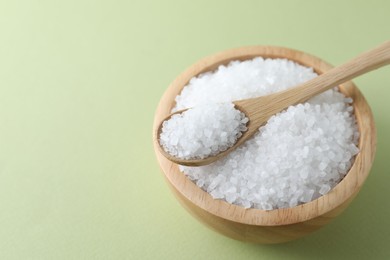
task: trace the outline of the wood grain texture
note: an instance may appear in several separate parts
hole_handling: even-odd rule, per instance
[[[278,243],[293,240],[311,233],[327,223],[341,213],[348,205],[361,188],[368,175],[374,158],[376,145],[376,134],[374,122],[371,110],[364,97],[351,81],[340,85],[340,91],[354,100],[354,107],[360,133],[359,147],[360,153],[356,156],[355,161],[345,178],[333,189],[327,194],[311,202],[291,208],[267,211],[256,209],[247,209],[219,200],[214,200],[209,194],[198,187],[178,170],[178,165],[173,163],[163,156],[160,152],[156,137],[159,124],[161,120],[168,116],[175,103],[175,98],[192,77],[204,72],[215,70],[219,65],[228,63],[233,60],[245,60],[260,56],[266,58],[287,58],[305,66],[313,67],[319,75],[333,68],[329,64],[318,58],[302,52],[286,48],[271,46],[251,46],[225,51],[200,60],[177,77],[171,84],[161,99],[155,114],[153,130],[154,148],[158,162],[168,183],[176,197],[191,214],[214,230],[235,239],[258,243]]]

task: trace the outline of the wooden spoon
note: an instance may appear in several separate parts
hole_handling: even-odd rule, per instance
[[[234,101],[235,107],[244,113],[249,119],[247,126],[248,130],[244,132],[234,145],[226,150],[216,155],[201,159],[181,159],[173,156],[166,152],[161,146],[160,142],[158,142],[160,151],[166,158],[175,163],[188,166],[200,166],[209,164],[225,156],[243,143],[255,133],[258,131],[259,127],[267,122],[270,117],[292,105],[306,101],[314,96],[356,77],[363,74],[386,65],[390,64],[390,40],[379,46],[362,54],[342,65],[338,66],[323,74],[313,79],[292,88],[279,92],[264,96],[242,100]],[[186,110],[182,110],[174,113],[165,118],[159,125],[155,137],[159,138],[162,127],[162,123],[170,118],[174,114],[181,113]]]

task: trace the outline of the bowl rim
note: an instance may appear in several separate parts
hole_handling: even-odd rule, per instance
[[[354,197],[360,189],[368,175],[375,155],[376,145],[376,133],[373,115],[370,108],[363,95],[351,81],[339,85],[340,91],[354,100],[353,105],[356,119],[360,133],[359,144],[360,151],[346,176],[328,193],[310,202],[290,208],[275,209],[269,211],[251,208],[247,209],[237,205],[231,204],[225,201],[213,199],[210,194],[200,188],[178,169],[178,165],[170,161],[160,154],[157,135],[159,122],[169,114],[175,102],[175,98],[192,77],[208,71],[213,71],[221,64],[225,65],[234,60],[247,60],[255,57],[272,58],[286,58],[304,66],[312,67],[316,73],[320,74],[332,68],[330,64],[315,56],[304,52],[279,46],[260,45],[258,46],[246,46],[227,50],[206,57],[195,63],[175,78],[163,95],[156,110],[153,126],[153,146],[160,167],[165,178],[174,189],[192,203],[192,206],[199,207],[207,212],[224,219],[244,224],[262,226],[273,226],[288,225],[307,221],[323,215],[340,206]]]

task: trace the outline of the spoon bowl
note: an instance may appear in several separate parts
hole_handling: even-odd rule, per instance
[[[335,186],[330,192],[313,201],[290,208],[276,209],[268,211],[252,208],[248,209],[219,200],[213,199],[210,194],[200,188],[184,175],[179,169],[179,165],[169,160],[161,153],[157,137],[157,130],[162,120],[171,115],[171,110],[175,105],[175,98],[191,78],[202,73],[215,70],[220,65],[225,65],[234,60],[248,60],[256,57],[271,58],[285,58],[296,62],[304,66],[312,67],[317,74],[322,74],[330,70],[332,66],[317,57],[292,49],[272,46],[252,46],[225,51],[208,57],[196,63],[176,78],[171,84],[162,97],[155,113],[153,132],[153,141],[155,153],[164,178],[175,196],[184,208],[193,216],[210,228],[224,235],[239,240],[257,243],[280,243],[296,239],[307,235],[325,225],[341,213],[349,204],[360,190],[368,175],[374,158],[376,145],[376,136],[374,120],[369,106],[361,93],[352,82],[346,82],[338,86],[341,92],[354,100],[353,105],[360,136],[358,147],[360,151],[349,171],[342,181]]]
[[[251,131],[245,131],[237,140],[234,145],[226,150],[219,153],[213,156],[211,156],[201,159],[183,159],[173,156],[164,150],[161,145],[158,141],[158,148],[159,152],[169,160],[177,164],[187,166],[200,166],[209,164],[216,161],[221,158],[225,156],[244,142],[253,134]],[[176,114],[181,114],[189,109],[184,109],[175,112],[165,117],[159,125],[154,136],[159,137],[161,134],[163,126],[162,122],[169,120],[172,116]],[[235,103],[235,108],[245,113],[243,108],[236,104]],[[248,130],[251,125],[250,120],[247,124]]]

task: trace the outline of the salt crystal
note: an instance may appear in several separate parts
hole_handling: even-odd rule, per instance
[[[196,183],[198,185],[196,186],[203,187],[204,183],[205,183],[204,179],[198,179]]]
[[[216,190],[212,190],[214,191],[210,192],[211,196],[215,199],[220,199],[224,198],[224,195],[218,191]]]
[[[309,153],[309,147],[307,146],[306,145],[303,149],[302,156],[303,158],[307,158]]]
[[[359,149],[357,148],[355,144],[350,144],[350,146],[349,147],[352,154],[353,155],[357,155],[355,154],[359,153]]]
[[[249,201],[245,200],[243,200],[241,204],[244,208],[250,208],[251,207],[251,203]]]
[[[236,202],[234,201],[237,199],[238,195],[234,193],[229,193],[231,194],[227,194],[226,197],[226,201],[230,203]]]
[[[314,192],[314,190],[307,190],[302,197],[302,202],[310,202],[312,199]]]
[[[308,170],[304,169],[301,171],[300,172],[300,176],[303,180],[304,179],[308,178],[309,174]]]
[[[320,171],[323,171],[327,166],[327,164],[323,162],[320,162],[319,167],[318,167]]]
[[[263,202],[265,203],[261,203],[262,209],[267,210],[272,210],[273,208],[271,204],[269,203]]]
[[[328,184],[323,184],[325,185],[322,185],[319,191],[320,194],[323,195],[329,192],[331,188]]]

